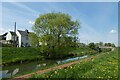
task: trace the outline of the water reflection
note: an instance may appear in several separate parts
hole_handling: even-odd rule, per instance
[[[30,72],[39,70],[43,68],[57,63],[56,62],[55,60],[39,60],[41,61],[28,62],[20,64],[11,65],[7,66],[3,66],[2,69],[1,73],[0,71],[1,77],[0,75],[1,79],[3,76],[3,78],[7,78],[11,77],[12,74],[14,74],[13,76],[16,76],[18,74],[19,75],[23,75]],[[14,73],[13,72],[14,70]],[[8,72],[8,73],[7,74],[7,72]],[[10,74],[9,75],[9,73],[10,73]],[[17,74],[15,74],[15,73],[16,73]]]
[[[11,77],[11,73],[7,73],[6,70],[4,71],[0,71],[1,78],[10,78]]]
[[[38,64],[36,65],[36,69],[40,69],[38,68],[43,67],[47,65],[48,64],[44,63],[42,64]]]
[[[12,71],[14,72],[10,72],[9,70],[0,71],[1,76],[2,74],[1,78],[10,78],[17,74],[19,72],[19,68],[17,68]]]
[[[37,61],[26,63],[19,64],[13,65],[9,66],[11,65],[7,66],[4,66],[3,69],[2,67],[3,71],[0,71],[0,73],[2,76],[2,78],[9,78],[15,76],[17,74],[22,75],[29,72],[34,71],[40,70],[41,69],[45,67],[46,66],[54,65],[55,64],[59,64],[67,62],[76,60],[88,57],[88,55],[84,55],[86,56],[78,57],[70,58],[63,60],[58,60],[60,61],[56,60],[42,60],[44,61],[40,60],[42,61]]]
[[[86,55],[81,57],[69,58],[61,61],[57,61],[57,64],[68,62],[72,61],[77,60],[88,57],[88,55]]]

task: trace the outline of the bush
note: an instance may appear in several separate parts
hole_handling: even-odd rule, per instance
[[[58,59],[65,58],[69,53],[69,52],[73,50],[73,48],[70,48],[69,46],[69,48],[65,46],[60,46],[59,48],[56,46],[53,47],[55,48],[51,47],[50,47],[46,45],[43,45],[40,47],[41,53],[45,54],[43,55],[47,57],[45,58]]]
[[[102,52],[108,52],[112,50],[109,48],[102,48],[102,50],[101,48]]]
[[[2,47],[12,47],[14,45],[10,44],[2,44]]]

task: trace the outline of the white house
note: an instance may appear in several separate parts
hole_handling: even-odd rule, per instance
[[[6,36],[6,40],[8,43],[12,43],[10,42],[14,41],[14,37],[16,42],[17,40],[17,36],[15,32],[9,31]]]
[[[29,34],[28,30],[23,31],[21,30],[17,30],[16,33],[11,31],[8,32],[6,36],[6,41],[9,43],[13,42],[15,40],[16,43],[18,47],[23,47],[21,46],[27,47],[25,46],[30,46]]]
[[[17,30],[16,33],[18,37],[18,41],[19,47],[24,46],[30,46],[29,34],[28,30],[23,31],[19,30]]]
[[[0,35],[0,44],[3,44],[1,43],[6,44],[7,44],[6,37],[6,35],[9,33],[4,33],[6,34]]]

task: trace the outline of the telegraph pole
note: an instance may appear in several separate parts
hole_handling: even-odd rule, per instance
[[[17,47],[15,45],[16,43],[15,36],[16,38],[16,21],[14,27],[14,31],[15,35],[14,33],[14,39],[13,46]]]

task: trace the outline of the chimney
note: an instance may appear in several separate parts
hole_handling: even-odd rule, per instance
[[[27,33],[29,33],[27,29],[24,31]]]
[[[16,23],[15,21],[14,31],[16,34]]]
[[[17,46],[15,46],[16,42],[15,36],[17,36],[15,35],[14,34],[14,36],[13,47],[15,47]],[[16,34],[16,23],[15,21],[14,31],[15,33]]]

